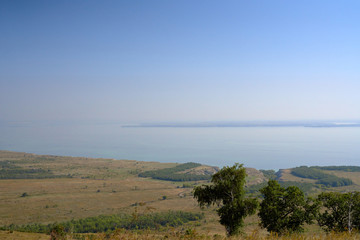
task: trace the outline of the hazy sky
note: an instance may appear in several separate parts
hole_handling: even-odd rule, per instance
[[[227,1],[192,0],[136,1],[31,1],[1,0],[0,8],[0,120],[10,121],[47,120],[114,120],[122,122],[239,120],[324,119],[360,119],[360,1],[301,0]]]

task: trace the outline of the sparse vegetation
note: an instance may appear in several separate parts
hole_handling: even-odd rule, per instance
[[[71,175],[55,175],[49,170],[45,170],[40,168],[36,169],[37,168],[25,169],[20,167],[14,164],[13,162],[9,161],[0,161],[0,179],[35,179],[54,178],[58,178],[71,177]]]

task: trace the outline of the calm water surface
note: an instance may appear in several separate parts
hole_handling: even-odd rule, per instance
[[[292,167],[303,165],[360,165],[360,128],[353,127],[335,128],[276,127],[204,128],[124,128],[119,124],[18,124],[0,124],[0,150],[20,151],[43,154],[113,158],[118,159],[129,159],[145,161],[176,162],[187,162],[191,161],[218,166],[231,165],[236,162],[243,163],[248,167],[254,167],[260,169],[276,169]]]

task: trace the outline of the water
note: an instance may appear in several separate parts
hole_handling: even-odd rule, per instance
[[[20,151],[41,154],[113,158],[118,159],[128,159],[146,161],[177,162],[181,163],[191,161],[211,165],[220,166],[231,165],[236,162],[244,163],[246,167],[254,167],[258,169],[278,169],[306,165],[360,165],[360,127],[325,128],[283,127],[193,128],[124,128],[119,124],[50,123],[46,124],[20,123],[1,123],[0,128],[0,150]]]

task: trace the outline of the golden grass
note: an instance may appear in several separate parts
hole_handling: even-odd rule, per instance
[[[9,160],[14,162],[18,165],[25,168],[41,168],[46,170],[50,170],[57,175],[66,175],[70,174],[79,178],[103,179],[116,178],[126,178],[130,175],[134,175],[138,171],[143,171],[173,167],[177,165],[176,163],[143,162],[132,160],[121,160],[97,158],[75,157],[44,155],[39,155],[27,153],[4,151],[0,151],[0,161]]]
[[[81,239],[88,240],[160,240],[206,240],[204,239],[211,240],[355,240],[360,239],[360,234],[336,233],[331,233],[327,234],[323,233],[319,234],[295,234],[280,236],[273,234],[266,234],[259,232],[256,230],[247,235],[228,237],[216,234],[214,235],[199,233],[195,230],[191,229],[183,230],[171,230],[164,232],[145,231],[139,232],[131,232],[119,229],[109,234],[102,233],[100,234],[68,234],[64,239],[71,240]],[[41,240],[50,239],[50,235],[45,234],[27,233],[18,232],[0,231],[0,239],[5,240]]]
[[[293,181],[307,183],[314,183],[317,181],[313,179],[311,179],[298,177],[291,174],[291,169],[283,169],[281,173],[282,173],[280,180],[283,181]]]
[[[0,239],[3,240],[49,240],[50,238],[50,236],[45,234],[32,233],[14,232],[4,231],[0,231]]]
[[[360,185],[360,173],[358,172],[350,172],[338,171],[334,171],[322,170],[326,173],[334,175],[338,177],[347,178],[352,180],[354,184],[359,185]]]
[[[119,179],[101,180],[79,179],[42,179],[20,180],[0,180],[0,225],[5,225],[13,223],[18,224],[24,224],[37,222],[44,223],[48,223],[56,221],[62,221],[100,215],[101,214],[113,214],[123,212],[129,212],[133,211],[132,205],[137,202],[145,202],[148,206],[160,211],[172,210],[199,211],[195,201],[190,195],[191,189],[176,188],[174,184],[155,181],[148,181],[147,179],[131,177],[123,180]],[[25,191],[29,196],[27,197],[20,197]],[[167,196],[167,200],[162,200],[162,196]]]
[[[75,178],[35,179],[0,179],[0,225],[15,224],[42,223],[58,222],[103,214],[113,214],[121,212],[133,212],[132,204],[139,202],[145,202],[151,207],[160,211],[173,209],[177,210],[190,209],[199,211],[194,201],[190,195],[191,189],[183,189],[170,182],[160,181],[136,177],[137,171],[156,169],[176,166],[174,164],[120,160],[51,156],[46,156],[24,153],[0,151],[0,161],[8,160],[12,161],[22,168],[36,168],[49,169],[56,174],[61,175],[73,174]],[[167,196],[167,201],[160,200],[163,196]],[[20,197],[25,192],[30,196]]]

